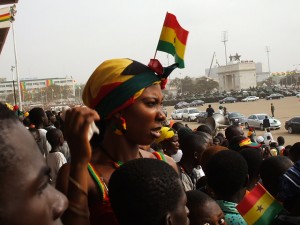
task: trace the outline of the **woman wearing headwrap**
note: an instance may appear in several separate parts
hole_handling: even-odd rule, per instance
[[[163,68],[158,61],[151,61],[151,65],[147,66],[129,59],[114,59],[103,62],[94,72],[89,79],[83,92],[83,101],[88,108],[75,108],[67,112],[65,124],[66,134],[72,157],[71,163],[63,167],[57,180],[57,188],[68,196],[70,204],[64,218],[66,224],[118,224],[110,206],[107,185],[112,173],[125,162],[138,158],[157,158],[167,162],[177,171],[176,163],[169,157],[159,153],[151,153],[139,149],[139,145],[148,145],[160,136],[161,122],[165,120],[165,116],[162,110],[162,98],[161,85],[165,84],[166,78],[177,65],[173,65],[168,68]],[[100,135],[92,138],[90,147],[87,132],[92,121],[99,119],[98,113],[101,119],[97,124],[100,130]]]

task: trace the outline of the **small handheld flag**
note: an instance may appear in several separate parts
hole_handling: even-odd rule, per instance
[[[178,67],[180,68],[184,68],[184,56],[185,50],[188,34],[189,32],[181,27],[176,18],[176,16],[170,13],[167,13],[165,19],[161,33],[157,48],[157,51],[162,51],[170,54],[174,56],[175,58],[175,62],[178,63]]]
[[[258,183],[256,187],[252,191],[248,193],[236,207],[239,212],[247,223],[249,225],[265,225],[270,224],[282,209],[283,208],[280,203],[276,201],[272,195],[260,184]]]

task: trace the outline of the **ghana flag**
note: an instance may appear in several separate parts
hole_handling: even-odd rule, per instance
[[[167,12],[166,16],[162,30],[157,48],[158,52],[159,51],[167,52],[175,57],[175,62],[179,64],[178,68],[184,68],[184,56],[185,50],[188,34],[189,32],[182,28],[178,22],[175,15],[168,13]]]
[[[0,11],[0,28],[6,28],[10,27],[10,20],[11,16],[10,11],[10,7],[4,7],[6,8],[1,8]]]
[[[237,209],[249,225],[266,225],[271,223],[275,217],[282,209],[281,204],[275,200],[273,196],[268,192],[266,190],[262,185],[258,183],[256,187],[244,197],[242,201],[236,206]]]

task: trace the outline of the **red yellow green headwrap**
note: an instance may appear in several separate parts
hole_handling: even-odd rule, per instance
[[[105,119],[109,117],[114,113],[119,111],[127,107],[133,103],[135,99],[139,97],[145,88],[153,84],[165,82],[167,77],[178,65],[174,64],[164,69],[157,60],[151,60],[151,62],[148,66],[130,59],[113,59],[105,61],[101,64],[98,67],[93,73],[89,79],[84,89],[82,98],[85,105],[96,110],[102,119]]]

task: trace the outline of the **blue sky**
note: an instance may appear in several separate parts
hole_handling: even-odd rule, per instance
[[[213,52],[216,52],[217,61],[221,64],[225,64],[224,46],[221,41],[222,31],[228,31],[227,55],[240,53],[242,60],[252,60],[263,63],[263,70],[267,72],[267,61],[266,46],[270,46],[270,64],[271,72],[282,72],[296,68],[300,69],[300,19],[299,15],[300,1],[292,0],[194,0],[114,0],[107,1],[91,0],[40,1],[33,0],[18,0],[16,20],[14,24],[17,49],[19,74],[20,78],[32,78],[59,77],[72,76],[78,83],[84,83],[99,64],[106,59],[128,57],[146,64],[154,55],[164,18],[167,11],[176,15],[182,27],[190,31],[185,54],[186,69],[177,69],[173,73],[171,78],[189,76],[195,77],[204,75],[204,70],[210,66]],[[11,79],[11,67],[14,63],[12,32],[10,31],[0,57],[0,77]],[[167,53],[160,53],[156,57],[166,66],[168,61]],[[171,55],[168,62],[173,62]]]

